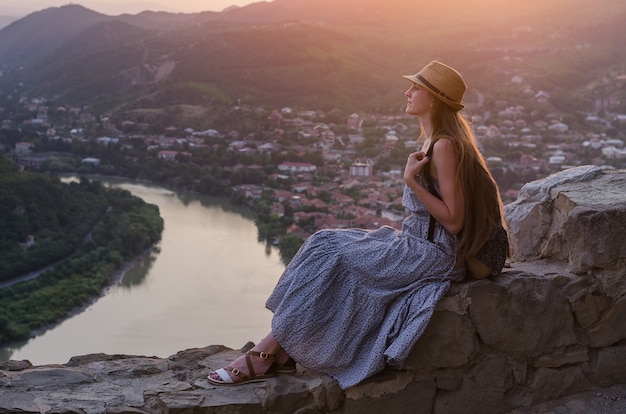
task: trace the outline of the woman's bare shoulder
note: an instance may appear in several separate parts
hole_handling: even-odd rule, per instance
[[[455,147],[452,141],[453,138],[449,136],[442,136],[432,143],[433,154],[446,153],[450,155],[454,155]]]

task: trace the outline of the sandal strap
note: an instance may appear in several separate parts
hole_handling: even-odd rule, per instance
[[[224,367],[226,368],[221,368],[215,371],[220,377],[221,381],[225,383],[230,384],[234,383],[234,382],[228,373],[229,371],[233,373],[234,375],[238,375],[238,369],[236,374],[231,367]]]
[[[270,354],[265,352],[249,351],[245,353],[247,354],[245,355],[250,355],[263,359],[268,360],[273,362],[276,361],[276,357],[274,354]]]
[[[222,369],[230,372],[234,375],[243,379],[245,379],[249,377],[238,369],[228,366],[227,366]],[[227,382],[232,382],[232,380],[229,375],[228,378],[231,380],[229,381],[224,381]]]
[[[250,356],[254,356],[263,359],[268,360],[272,362],[272,364],[275,362],[276,358],[274,354],[270,354],[265,352],[249,351],[245,353],[246,357],[246,362],[250,376],[251,377],[255,377],[256,375],[252,364],[250,358]]]

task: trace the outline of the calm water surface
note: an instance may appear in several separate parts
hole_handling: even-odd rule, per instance
[[[184,349],[219,344],[238,349],[249,340],[257,342],[269,331],[271,314],[264,306],[265,301],[284,269],[277,250],[257,241],[257,230],[251,215],[244,210],[231,206],[223,200],[176,193],[162,188],[119,180],[102,179],[106,184],[124,188],[149,203],[158,205],[164,221],[162,240],[152,253],[135,261],[120,281],[108,289],[105,294],[85,310],[25,343],[0,350],[0,359],[29,360],[36,365],[67,362],[72,356],[94,353],[116,353],[166,357]]]

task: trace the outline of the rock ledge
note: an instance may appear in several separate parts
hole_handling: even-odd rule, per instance
[[[626,383],[626,246],[622,241],[626,228],[626,172],[580,166],[524,186],[517,201],[507,206],[505,212],[510,226],[513,260],[512,267],[496,280],[467,281],[454,286],[438,306],[431,323],[401,371],[389,369],[344,392],[333,379],[298,366],[296,374],[283,374],[266,381],[233,387],[213,386],[205,379],[208,371],[225,365],[252,346],[250,342],[238,351],[217,345],[182,351],[168,358],[98,354],[73,357],[67,364],[34,367],[27,361],[0,362],[0,412],[47,413],[361,413],[366,412],[459,414],[521,412],[525,408],[580,392]]]

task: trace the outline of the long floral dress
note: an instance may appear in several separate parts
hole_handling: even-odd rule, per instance
[[[405,186],[402,203],[410,213],[403,221],[401,231],[385,226],[372,230],[354,229],[318,231],[306,241],[286,268],[266,303],[267,308],[273,312],[272,333],[281,346],[297,361],[304,366],[334,377],[343,389],[349,388],[383,369],[386,364],[401,366],[426,327],[438,302],[448,290],[452,281],[463,279],[464,269],[455,269],[456,257],[456,238],[437,222],[432,243],[427,240],[430,214],[409,187]]]

